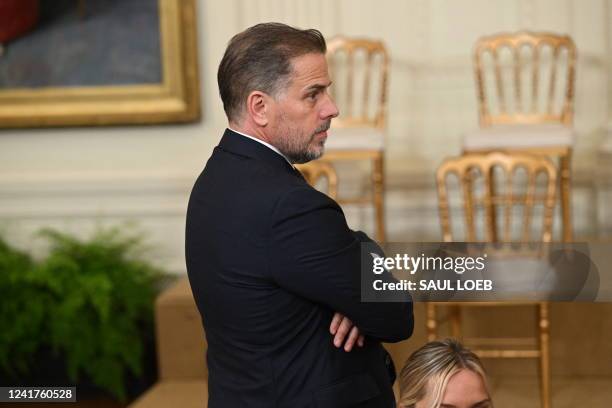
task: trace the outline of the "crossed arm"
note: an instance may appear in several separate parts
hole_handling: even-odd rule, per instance
[[[308,187],[294,189],[279,201],[273,214],[272,243],[275,256],[271,259],[279,263],[271,268],[279,285],[305,298],[328,307],[336,312],[330,324],[330,332],[334,337],[334,345],[349,351],[356,345],[363,345],[365,336],[388,342],[396,342],[407,338],[411,335],[413,327],[412,304],[408,295],[404,302],[387,302],[367,303],[361,302],[361,242],[372,242],[365,234],[348,229],[343,213],[336,203],[321,193]],[[385,273],[375,278],[390,282],[394,279],[390,274]]]

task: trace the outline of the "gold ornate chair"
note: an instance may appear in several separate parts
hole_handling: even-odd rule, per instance
[[[302,174],[308,183],[313,186],[316,186],[319,181],[323,178],[326,180],[327,185],[327,190],[326,194],[334,200],[337,198],[337,193],[338,183],[336,171],[334,170],[333,166],[328,163],[319,161],[309,162],[310,163],[296,165],[296,167]]]
[[[553,216],[557,185],[557,169],[549,159],[543,156],[494,152],[487,154],[468,154],[455,158],[447,159],[438,169],[436,174],[439,202],[439,209],[443,238],[445,242],[459,241],[470,242],[518,242],[523,243],[552,242]],[[438,338],[438,326],[443,320],[438,318],[438,308],[445,307],[448,311],[448,318],[453,336],[462,338],[461,307],[517,306],[535,305],[537,311],[537,335],[533,337],[505,338],[479,338],[463,339],[467,346],[483,358],[538,358],[539,362],[542,407],[550,408],[549,331],[548,302],[427,302],[426,307],[428,341]],[[463,232],[452,223],[451,210],[457,209],[450,205],[448,184],[451,174],[458,178],[457,187],[461,200]],[[501,188],[492,188],[494,184],[502,184]],[[504,216],[494,217],[495,212]],[[542,212],[539,218],[533,215]]]
[[[326,152],[321,160],[328,161],[369,161],[371,165],[371,174],[372,186],[370,194],[352,199],[338,199],[339,204],[350,204],[373,205],[375,213],[376,236],[379,241],[385,241],[384,188],[385,181],[384,170],[384,157],[387,89],[389,58],[386,48],[381,41],[355,38],[335,37],[327,43],[327,56],[333,83],[331,92],[340,109],[340,116],[333,121],[326,147]]]
[[[497,150],[541,154],[558,158],[561,190],[560,201],[564,241],[572,241],[571,200],[571,171],[570,167],[574,134],[572,129],[576,52],[575,44],[570,37],[547,33],[520,32],[513,34],[499,34],[482,38],[477,41],[474,53],[474,61],[479,109],[480,129],[465,136],[463,152],[484,152]]]

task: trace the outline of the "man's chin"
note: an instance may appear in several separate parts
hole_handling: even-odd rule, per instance
[[[321,146],[315,151],[310,155],[308,155],[312,158],[309,160],[316,160],[323,156],[325,149],[323,144],[321,144]]]
[[[316,151],[310,151],[298,157],[290,157],[292,163],[297,164],[302,164],[319,159],[324,153],[324,148],[322,147]]]

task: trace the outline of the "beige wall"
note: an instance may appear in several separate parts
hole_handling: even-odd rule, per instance
[[[476,127],[476,104],[470,57],[472,44],[481,35],[499,31],[514,31],[522,28],[566,32],[575,37],[580,53],[576,99],[577,154],[575,160],[577,187],[574,203],[578,230],[593,232],[599,223],[592,179],[593,163],[607,123],[612,115],[612,70],[609,66],[612,40],[611,25],[612,19],[611,0],[466,0],[462,1],[444,0],[210,0],[198,2],[199,35],[203,120],[200,124],[169,126],[20,130],[0,130],[0,226],[13,242],[25,247],[38,246],[30,241],[31,233],[42,226],[55,226],[85,234],[96,225],[126,220],[136,220],[159,249],[155,254],[156,259],[174,272],[183,273],[183,243],[184,215],[190,187],[226,125],[216,86],[216,67],[231,35],[256,22],[274,20],[321,29],[328,36],[342,34],[383,38],[392,56],[389,104],[388,153],[389,187],[388,204],[391,239],[435,239],[438,231],[431,175],[434,168],[445,155],[459,154],[461,133]],[[348,209],[351,226],[369,228],[369,212]],[[360,189],[364,180],[353,178],[343,189],[350,190]]]

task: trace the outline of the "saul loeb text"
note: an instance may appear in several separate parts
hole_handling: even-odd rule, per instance
[[[489,291],[493,290],[493,284],[492,280],[485,279],[473,280],[452,280],[448,279],[442,280],[423,280],[413,281],[404,279],[396,282],[385,282],[381,280],[375,280],[373,283],[374,290],[379,291]]]

